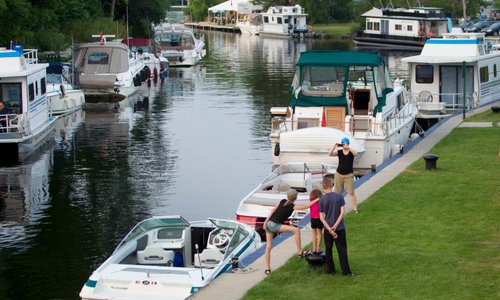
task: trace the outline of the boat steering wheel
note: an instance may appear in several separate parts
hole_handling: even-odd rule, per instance
[[[230,237],[227,233],[223,232],[220,232],[216,234],[213,239],[213,245],[217,247],[218,248],[224,248],[228,242],[230,238]]]

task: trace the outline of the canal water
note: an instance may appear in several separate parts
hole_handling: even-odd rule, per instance
[[[272,159],[268,136],[270,128],[270,107],[288,105],[288,92],[294,71],[294,65],[301,51],[312,49],[350,49],[350,41],[335,41],[275,39],[218,32],[204,32],[208,55],[196,67],[171,69],[168,78],[161,84],[150,86],[148,100],[131,99],[115,109],[79,111],[58,121],[53,139],[28,159],[19,163],[3,163],[0,167],[0,299],[78,299],[79,291],[93,270],[108,257],[121,239],[138,221],[153,215],[179,214],[191,221],[211,217],[234,219],[238,202],[271,172]],[[401,52],[381,52],[388,62],[394,77],[408,78],[408,69],[398,59],[415,53]]]

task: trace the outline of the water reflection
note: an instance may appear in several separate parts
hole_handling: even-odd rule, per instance
[[[200,65],[189,68],[171,69],[167,79],[143,90],[139,97],[130,98],[116,106],[81,111],[57,122],[54,140],[27,161],[9,166],[0,167],[0,299],[75,299],[86,278],[112,251],[120,239],[138,221],[152,215],[181,214],[189,220],[203,219],[207,217],[233,218],[240,199],[253,189],[271,170],[271,152],[268,137],[270,126],[270,107],[288,105],[290,86],[294,72],[294,65],[302,51],[312,49],[350,49],[350,42],[277,39],[205,31],[207,54]],[[401,66],[397,55],[388,52],[389,65],[394,72],[407,72]]]

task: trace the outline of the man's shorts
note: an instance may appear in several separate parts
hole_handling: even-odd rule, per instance
[[[344,192],[344,183],[346,188],[347,193],[351,194],[354,193],[354,177],[353,173],[348,174],[344,175],[343,174],[335,173],[334,180],[335,184],[334,185],[334,191],[338,193],[343,194]]]

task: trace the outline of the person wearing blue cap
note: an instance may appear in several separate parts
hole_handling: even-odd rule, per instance
[[[351,201],[354,212],[358,213],[356,197],[354,191],[354,180],[353,169],[354,157],[358,154],[357,151],[351,148],[349,139],[347,137],[343,137],[340,144],[337,142],[329,152],[329,156],[338,156],[339,163],[334,178],[335,182],[334,186],[335,192],[342,194],[344,193],[344,185],[347,192]],[[341,149],[337,149],[339,145],[343,146]]]

